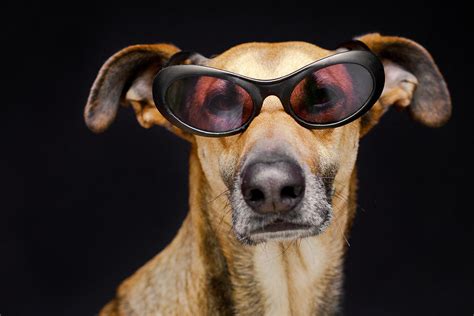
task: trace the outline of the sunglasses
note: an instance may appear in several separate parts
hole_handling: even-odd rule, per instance
[[[199,65],[175,65],[174,63],[184,60],[190,53],[181,53],[160,70],[153,83],[153,95],[155,104],[162,115],[175,125],[185,131],[203,136],[218,137],[227,136],[243,132],[260,112],[265,98],[271,95],[277,96],[282,103],[284,109],[294,120],[305,128],[314,129],[332,128],[348,124],[368,111],[380,96],[384,85],[384,72],[382,63],[369,49],[366,45],[359,41],[352,41],[341,46],[338,53],[318,60],[288,75],[270,80],[258,80],[227,71]]]

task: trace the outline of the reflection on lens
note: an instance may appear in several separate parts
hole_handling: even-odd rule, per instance
[[[226,132],[234,130],[244,125],[248,120],[252,114],[253,106],[252,98],[245,89],[228,80],[207,76],[194,76],[177,80],[171,84],[166,93],[166,100],[170,109],[176,117],[185,123],[195,128],[210,132]]]
[[[290,98],[290,104],[295,114],[302,119],[310,123],[321,124],[327,124],[337,122],[346,119],[363,107],[373,91],[373,80],[371,74],[362,66],[355,64],[336,64],[318,70],[307,76],[295,86]]]

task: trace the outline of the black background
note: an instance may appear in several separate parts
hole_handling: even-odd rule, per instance
[[[472,146],[472,79],[472,62],[466,44],[472,35],[468,28],[467,8],[450,1],[442,5],[392,1],[348,7],[343,3],[303,5],[295,1],[265,3],[261,2],[177,3],[164,5],[157,2],[153,7],[131,8],[93,4],[29,5],[20,1],[3,9],[2,26],[3,81],[1,114],[0,197],[0,315],[93,315],[112,296],[117,285],[161,250],[174,236],[187,211],[187,143],[161,128],[143,129],[137,124],[131,110],[121,110],[116,121],[106,133],[96,136],[86,129],[81,116],[89,89],[102,63],[120,48],[139,43],[171,42],[185,50],[195,50],[209,56],[242,42],[302,40],[330,48],[357,35],[374,31],[411,38],[425,46],[433,55],[450,88],[454,109],[452,120],[442,129],[429,129],[411,121],[405,113],[390,111],[373,131],[361,141],[358,165],[360,178],[359,207],[347,256],[344,307],[348,315],[470,315],[474,312],[472,267],[473,237],[472,193],[468,174],[472,161],[465,149]]]

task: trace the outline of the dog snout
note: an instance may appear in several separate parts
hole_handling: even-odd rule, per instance
[[[304,195],[305,189],[305,177],[302,168],[294,161],[289,158],[270,161],[255,161],[247,165],[242,172],[242,179],[241,190],[245,201],[252,210],[260,214],[285,213],[295,208],[301,201]]]

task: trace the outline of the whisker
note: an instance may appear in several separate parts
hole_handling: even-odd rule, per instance
[[[227,215],[231,212],[232,208],[230,207],[229,202],[227,202],[223,209],[223,215],[222,215],[220,220],[217,226],[220,228],[223,223],[227,225],[228,226],[232,227],[231,225],[226,222],[223,221],[226,215]]]
[[[347,238],[343,232],[343,238],[345,239],[346,243],[348,246],[349,248],[350,246],[350,244]]]
[[[205,205],[207,205],[215,201],[222,196],[222,195],[230,192],[230,189],[226,189],[215,197],[210,200],[205,202]]]
[[[351,202],[349,196],[344,196],[339,192],[335,191],[332,196],[340,199],[344,201],[342,202]],[[356,210],[360,210],[359,209],[364,212],[368,212],[367,211],[364,207],[362,207],[356,200],[352,202],[354,202],[356,207]],[[349,185],[344,185],[341,191],[345,190],[345,188]]]

